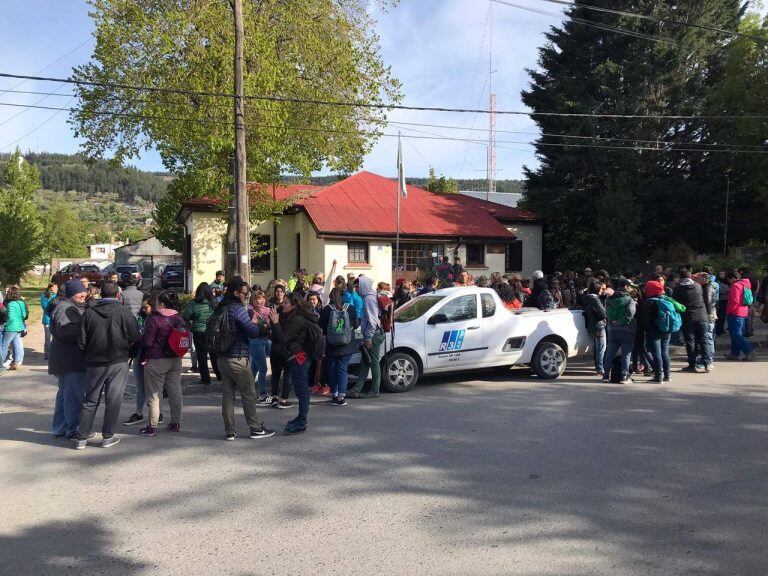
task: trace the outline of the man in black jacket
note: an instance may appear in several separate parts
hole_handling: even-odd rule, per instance
[[[50,312],[52,338],[47,372],[57,377],[58,384],[52,428],[52,435],[56,438],[73,438],[78,430],[80,415],[85,394],[86,366],[84,354],[78,345],[81,318],[86,308],[85,303],[87,292],[80,279],[71,279],[63,285],[59,298],[54,302]]]
[[[686,306],[686,310],[683,314],[682,332],[684,337],[688,361],[688,366],[681,370],[688,372],[698,372],[696,365],[697,354],[701,355],[705,373],[711,371],[712,358],[707,343],[707,334],[709,326],[710,302],[704,298],[702,286],[694,281],[689,270],[680,269],[680,280],[673,292],[674,299]]]
[[[128,372],[131,347],[140,339],[138,324],[129,307],[123,305],[117,297],[119,290],[118,285],[111,283],[105,283],[101,291],[102,298],[85,310],[80,325],[78,344],[85,354],[86,366],[86,392],[80,416],[80,430],[74,437],[76,449],[85,449],[103,391],[105,400],[105,409],[102,430],[102,447],[109,447],[118,443],[119,439],[113,434],[117,424]]]

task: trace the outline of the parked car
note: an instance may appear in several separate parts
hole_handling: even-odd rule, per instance
[[[142,268],[137,264],[123,264],[115,267],[115,272],[119,273],[120,280],[120,284],[124,286],[130,278],[132,274],[141,274]]]
[[[497,367],[511,367],[517,365],[529,365],[537,376],[543,379],[557,379],[564,371],[569,357],[588,353],[591,341],[585,326],[583,311],[565,309],[549,311],[527,308],[512,311],[506,308],[494,290],[474,287],[445,288],[419,297],[407,303],[395,311],[393,344],[390,333],[386,335],[386,353],[382,361],[382,386],[393,393],[412,390],[422,375]]]
[[[160,276],[161,280],[161,287],[165,289],[174,287],[178,287],[180,288],[184,286],[184,268],[182,264],[178,263],[173,263],[165,266]]]
[[[75,278],[86,278],[92,283],[99,285],[103,284],[103,275],[98,266],[90,264],[71,264],[66,266],[51,277],[51,282],[60,286],[69,280]]]

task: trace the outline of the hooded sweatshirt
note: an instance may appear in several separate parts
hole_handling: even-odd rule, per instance
[[[131,346],[140,340],[138,324],[129,307],[125,306],[117,299],[106,298],[97,301],[92,305],[86,308],[81,321],[78,342],[80,349],[84,351],[87,366],[106,366],[128,361]]]
[[[359,293],[363,300],[363,312],[360,324],[364,340],[371,343],[374,333],[380,328],[379,313],[379,306],[376,292],[373,288],[372,283],[372,279],[366,276],[360,276],[358,280],[359,282]]]
[[[683,323],[698,322],[708,322],[709,308],[709,303],[705,301],[701,285],[697,283],[691,278],[682,278],[674,289],[673,294],[674,299],[686,306],[686,310],[683,315]]]

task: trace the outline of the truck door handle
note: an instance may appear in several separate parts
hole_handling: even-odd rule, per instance
[[[468,330],[476,330],[480,328],[480,326],[471,326],[466,329]]]

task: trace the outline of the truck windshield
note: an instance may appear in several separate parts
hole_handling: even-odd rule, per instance
[[[445,296],[429,295],[424,295],[406,303],[395,311],[394,318],[395,322],[410,322],[421,317],[437,303],[442,300]]]

